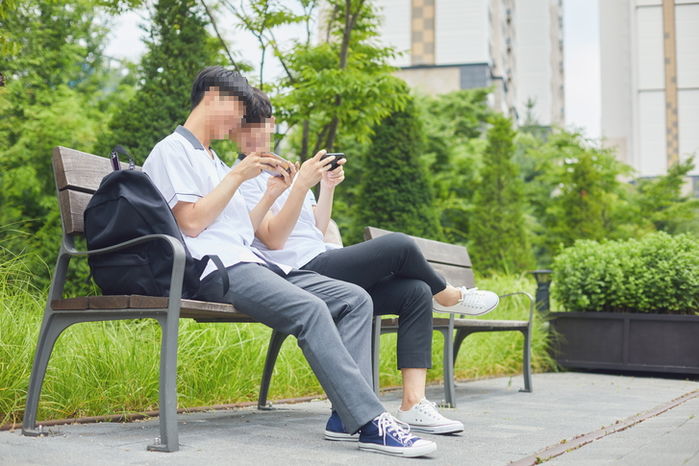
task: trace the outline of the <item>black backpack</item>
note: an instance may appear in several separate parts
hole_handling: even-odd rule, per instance
[[[182,298],[195,298],[199,290],[201,274],[210,259],[215,263],[223,280],[225,294],[228,289],[228,277],[218,256],[205,256],[201,259],[194,259],[187,249],[173,213],[160,192],[145,173],[137,171],[130,156],[129,170],[121,170],[118,159],[118,153],[128,154],[118,145],[111,154],[114,171],[104,177],[84,212],[84,230],[88,251],[118,244],[141,236],[153,234],[166,234],[178,239],[185,246],[186,260],[182,291]],[[154,239],[116,252],[90,256],[88,260],[94,280],[105,295],[132,294],[155,296],[169,296],[172,267],[172,249],[164,240]]]

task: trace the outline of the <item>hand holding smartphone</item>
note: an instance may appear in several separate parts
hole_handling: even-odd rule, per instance
[[[282,169],[287,171],[286,172],[291,174],[291,167],[290,169],[291,162],[288,161],[274,152],[265,152],[266,155],[271,155],[283,162],[283,163],[279,165],[276,169],[268,169],[262,170],[265,172],[273,176],[278,177],[282,177],[278,170]]]
[[[335,158],[330,164],[330,171],[334,170],[338,168],[339,164],[338,162],[342,159],[347,159],[346,155],[343,153],[326,153],[326,154],[322,156],[320,160],[322,160],[330,156],[335,156]]]

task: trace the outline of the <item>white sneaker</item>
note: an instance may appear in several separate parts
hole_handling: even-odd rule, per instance
[[[462,422],[448,419],[441,414],[437,409],[436,403],[431,402],[424,397],[420,402],[407,411],[398,410],[396,417],[398,420],[409,425],[412,431],[436,434],[449,434],[463,431],[464,429]]]
[[[497,294],[491,291],[481,290],[477,288],[468,288],[461,286],[459,289],[461,293],[461,298],[458,303],[452,306],[442,306],[434,300],[434,309],[440,312],[446,312],[458,314],[463,314],[475,316],[485,314],[495,309],[499,303],[499,298]]]

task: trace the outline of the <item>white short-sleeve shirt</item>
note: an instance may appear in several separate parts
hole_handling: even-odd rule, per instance
[[[339,248],[340,246],[325,242],[323,233],[316,227],[314,211],[313,207],[317,204],[313,192],[309,190],[304,202],[297,222],[289,236],[283,248],[278,250],[272,250],[266,247],[259,239],[255,238],[253,245],[268,259],[272,261],[287,264],[295,268],[299,268],[305,265],[320,254],[328,250]],[[258,204],[266,190],[268,179],[272,176],[263,171],[260,175],[244,182],[239,189],[246,200],[249,210]],[[287,189],[274,203],[270,209],[273,214],[277,214],[282,209],[290,194],[290,189]]]
[[[156,144],[143,165],[143,170],[161,192],[171,209],[179,202],[196,202],[211,192],[224,178],[230,169],[211,149],[212,159],[201,143],[191,132],[180,125],[174,132]],[[215,221],[197,236],[192,237],[182,233],[187,247],[192,256],[198,259],[206,255],[218,255],[222,262],[227,267],[243,262],[265,263],[263,254],[253,247],[254,232],[245,200],[239,189]],[[209,263],[203,273],[202,277],[216,270],[213,264]],[[285,264],[271,260],[286,273],[292,269]]]

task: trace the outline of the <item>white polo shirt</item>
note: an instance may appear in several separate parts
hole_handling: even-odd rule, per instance
[[[230,170],[211,149],[214,159],[210,158],[203,146],[191,132],[179,125],[174,132],[156,144],[143,165],[143,171],[148,174],[154,184],[161,192],[172,209],[178,201],[187,202],[195,202],[209,194],[224,178]],[[263,254],[252,246],[254,233],[246,203],[239,189],[219,216],[203,231],[195,238],[182,233],[187,247],[192,256],[198,259],[206,255],[218,255],[222,262],[227,267],[243,262],[265,263]],[[216,270],[215,265],[210,262],[202,274],[203,277]],[[272,261],[287,274],[292,267]]]
[[[299,268],[305,265],[320,254],[328,250],[340,248],[337,244],[325,243],[323,233],[316,227],[314,211],[313,207],[317,204],[313,192],[309,190],[304,202],[297,222],[282,249],[272,250],[266,247],[259,239],[255,238],[253,245],[262,252],[266,259],[276,262],[280,262],[290,265],[295,268]],[[258,204],[266,190],[268,179],[272,176],[263,171],[260,175],[244,182],[239,189],[246,200],[249,210]],[[282,208],[291,193],[289,188],[274,202],[270,210],[273,214],[277,214]]]

